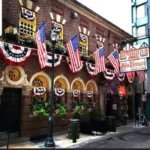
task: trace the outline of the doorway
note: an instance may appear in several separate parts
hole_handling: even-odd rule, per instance
[[[4,88],[1,98],[0,109],[0,131],[4,131],[17,132],[19,133],[20,127],[21,108],[21,103],[22,89],[8,88]]]

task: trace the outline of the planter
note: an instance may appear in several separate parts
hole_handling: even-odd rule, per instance
[[[30,40],[25,40],[24,44],[25,42],[25,45],[32,47],[35,47],[35,45],[34,41]]]
[[[11,34],[7,33],[6,35],[5,33],[6,40],[11,41],[17,41],[18,40],[18,36],[15,34]]]
[[[65,51],[65,49],[61,48],[55,48],[55,54],[63,54]]]
[[[106,125],[106,121],[104,120],[92,120],[91,125],[92,125],[91,128],[92,126],[92,131],[101,132],[102,133],[106,133],[107,131]]]

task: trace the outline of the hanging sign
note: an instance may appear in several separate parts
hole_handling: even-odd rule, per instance
[[[143,49],[129,50],[124,50],[120,52],[119,56],[119,60],[120,62],[127,61],[136,60],[146,58],[150,57],[149,56],[149,48],[141,48]]]
[[[143,59],[128,61],[120,62],[120,72],[124,72],[135,71],[143,70],[147,70],[147,60],[146,59],[147,58]]]

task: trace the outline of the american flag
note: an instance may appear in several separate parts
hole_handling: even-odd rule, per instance
[[[126,72],[126,75],[129,83],[132,83],[135,77],[135,72]]]
[[[45,67],[48,60],[47,55],[46,47],[45,40],[45,23],[43,23],[39,28],[36,34],[36,38],[37,48],[37,52],[40,66],[42,67],[40,68],[44,68]]]
[[[73,74],[75,72],[77,72],[77,69],[83,65],[83,64],[80,58],[80,55],[78,47],[79,47],[78,38],[78,37],[76,34],[70,41],[66,43],[67,50],[70,58],[70,61]]]
[[[138,71],[136,72],[137,74],[139,79],[139,83],[141,83],[145,81],[145,71]]]
[[[102,72],[106,69],[105,64],[104,50],[104,47],[101,47],[101,48],[97,50],[94,52],[95,64],[95,70],[96,74],[100,72]]]
[[[118,54],[118,50],[117,49],[111,53],[108,57],[109,62],[110,61],[114,68],[115,69],[114,72],[117,73],[119,72],[119,65]]]

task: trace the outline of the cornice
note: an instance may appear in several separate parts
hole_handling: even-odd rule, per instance
[[[103,27],[105,29],[109,30],[117,35],[121,37],[126,37],[124,36],[131,38],[132,38],[132,35],[129,34],[115,25],[110,22],[104,18],[88,8],[75,0],[56,0],[59,2],[71,9],[90,19],[92,21]]]

